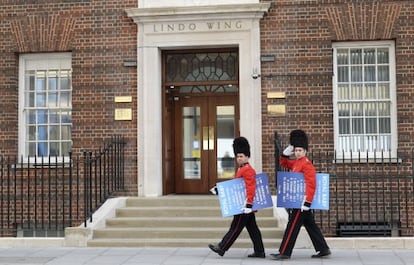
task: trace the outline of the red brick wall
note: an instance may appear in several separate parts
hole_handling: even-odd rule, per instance
[[[334,150],[333,127],[332,78],[333,68],[332,43],[338,41],[395,40],[396,46],[397,94],[397,108],[399,143],[399,151],[407,153],[411,150],[414,140],[414,125],[412,118],[414,111],[413,97],[414,31],[414,1],[368,0],[364,1],[344,0],[316,0],[312,1],[290,0],[261,1],[272,2],[272,7],[261,23],[261,55],[275,55],[275,62],[262,62],[263,137],[263,171],[274,177],[273,136],[275,130],[286,139],[292,129],[301,128],[308,132],[310,141],[310,149],[324,152]],[[267,114],[267,104],[286,104],[286,116],[276,117]],[[286,99],[267,99],[267,92],[286,92]]]
[[[136,67],[123,67],[124,59],[136,59],[136,24],[125,14],[125,9],[138,6],[136,0],[115,1],[111,0],[36,1],[2,0],[0,6],[0,97],[8,100],[0,100],[0,108],[2,112],[0,119],[0,155],[15,155],[18,151],[18,55],[25,53],[60,52],[72,52],[73,79],[72,112],[73,125],[72,136],[74,154],[79,153],[85,149],[99,148],[105,140],[116,134],[120,134],[127,138],[125,173],[127,177],[126,186],[128,191],[137,191],[137,159],[136,155],[137,129]],[[133,108],[133,121],[114,121],[114,109],[117,107]],[[114,103],[114,96],[132,96],[132,103]]]
[[[49,52],[72,51],[73,64],[73,151],[78,154],[83,148],[92,149],[114,134],[123,134],[128,140],[126,155],[126,170],[128,191],[137,191],[137,158],[136,154],[137,128],[136,67],[123,67],[123,60],[136,58],[136,25],[125,13],[125,9],[138,6],[136,0],[111,1],[107,0],[40,1],[2,0],[0,11],[0,71],[0,97],[8,99],[0,101],[1,114],[0,119],[0,155],[13,155],[17,153],[18,84],[17,75],[19,54],[33,52]],[[413,69],[414,3],[410,1],[368,0],[364,1],[344,0],[272,0],[272,7],[261,23],[261,53],[275,55],[275,62],[262,62],[263,140],[263,171],[274,177],[273,136],[275,131],[285,137],[291,129],[302,128],[308,132],[311,150],[333,151],[332,63],[332,42],[354,40],[395,40],[396,45],[399,148],[403,151],[411,148],[414,139],[412,116],[414,109],[412,102],[413,94]],[[114,121],[114,107],[131,107],[133,111],[133,121]],[[267,114],[267,104],[286,104],[286,117],[275,117]],[[113,103],[116,95],[129,95],[133,97],[132,103]],[[286,92],[286,99],[267,99],[267,92]]]

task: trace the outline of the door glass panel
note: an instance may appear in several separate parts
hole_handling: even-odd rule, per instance
[[[202,93],[207,92],[216,93],[220,93],[225,92],[223,93],[232,92],[238,92],[238,86],[236,85],[194,85],[190,86],[180,86],[179,89],[179,93]]]
[[[237,81],[239,76],[238,51],[233,49],[228,51],[219,51],[217,52],[213,51],[205,53],[203,52],[199,53],[195,53],[191,51],[182,53],[172,53],[166,55],[166,75],[165,77],[167,82],[188,82],[211,81]]]
[[[183,139],[182,143],[183,157],[183,173],[184,179],[201,179],[200,164],[200,154],[201,150],[200,135],[200,107],[183,107],[183,117],[182,115],[183,123]]]
[[[217,174],[218,178],[231,178],[234,176],[235,168],[235,158],[233,152],[232,144],[235,136],[234,134],[235,128],[235,107],[232,105],[228,105],[226,106],[217,106],[216,109],[217,143]]]

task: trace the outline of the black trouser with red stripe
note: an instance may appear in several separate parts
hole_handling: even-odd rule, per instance
[[[301,209],[288,209],[289,215],[289,219],[284,235],[282,242],[279,248],[279,253],[284,255],[291,256],[292,252],[294,246],[302,225],[304,226],[308,234],[316,251],[321,251],[329,249],[329,248],[320,229],[315,222],[314,217],[312,211],[301,211]]]
[[[244,214],[234,215],[230,228],[219,244],[219,246],[222,250],[227,251],[232,245],[238,237],[242,231],[245,226],[253,243],[254,251],[258,253],[264,253],[264,247],[261,233],[258,227],[256,222],[255,213],[251,213],[249,214]]]

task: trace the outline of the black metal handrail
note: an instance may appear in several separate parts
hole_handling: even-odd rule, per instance
[[[0,156],[0,236],[25,237],[44,237],[63,236],[65,227],[76,226],[92,220],[92,214],[109,197],[115,192],[124,190],[124,149],[126,142],[121,136],[115,136],[108,140],[99,151],[83,151],[83,154],[75,156],[71,153],[66,157],[30,157],[22,158]]]

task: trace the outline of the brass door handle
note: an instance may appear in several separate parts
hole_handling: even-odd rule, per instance
[[[203,150],[207,150],[209,149],[208,146],[209,145],[208,136],[209,129],[208,128],[210,127],[206,126],[203,126],[202,131],[203,129]]]
[[[203,126],[203,150],[214,150],[214,140],[215,142],[214,133],[214,126]]]
[[[214,126],[209,126],[209,150],[213,150],[215,149],[214,144],[215,139],[214,130]]]

